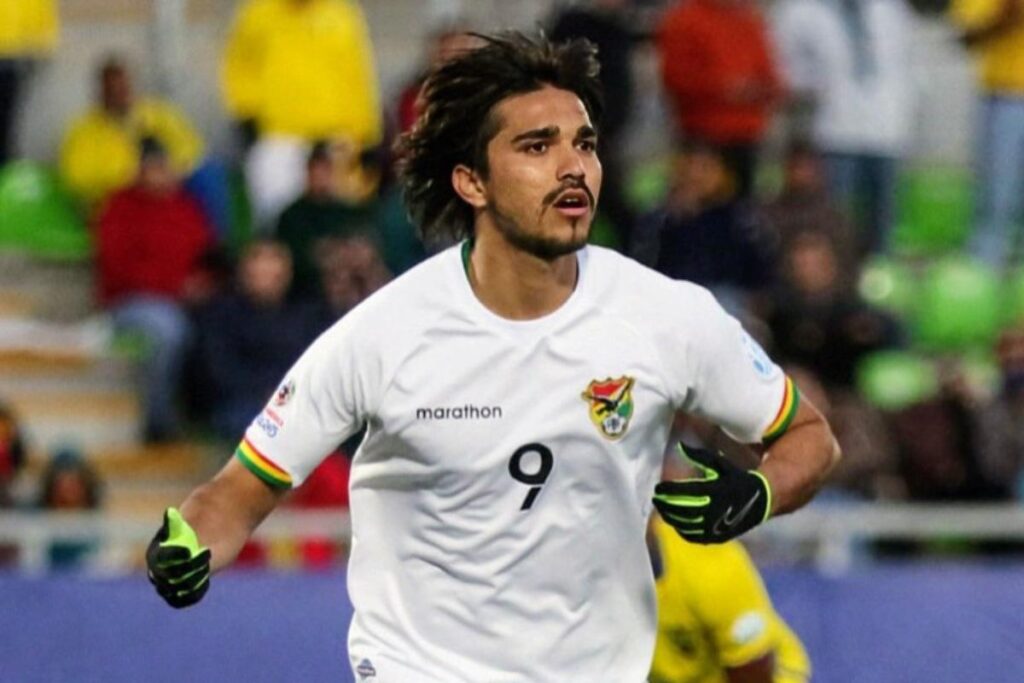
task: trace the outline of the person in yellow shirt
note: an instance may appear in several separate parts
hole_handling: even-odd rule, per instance
[[[658,605],[658,629],[650,683],[807,683],[810,679],[810,661],[799,639],[774,610],[757,570],[741,544],[737,540],[718,545],[700,545],[687,542],[655,515],[649,531],[648,541],[655,573]]]
[[[358,152],[379,145],[382,138],[382,116],[371,42],[363,12],[356,0],[249,0],[239,6],[225,46],[221,71],[221,86],[226,109],[252,147],[246,161],[246,172],[256,225],[266,227],[276,221],[277,213],[301,193],[305,172],[305,160],[312,145],[320,140],[340,142]]]
[[[19,101],[29,69],[33,61],[51,54],[56,46],[59,34],[59,25],[56,0],[0,0],[0,165],[13,156],[13,130]]]
[[[953,0],[950,10],[952,21],[961,29],[960,40],[977,58],[982,100],[978,118],[981,128],[976,156],[979,175],[975,231],[972,249],[977,256],[998,267],[1003,266],[1014,237],[1013,232],[1024,218],[1024,0]]]
[[[182,111],[173,103],[156,98],[135,96],[130,74],[125,64],[117,58],[110,58],[104,62],[99,70],[99,102],[72,123],[64,139],[60,154],[60,171],[66,184],[91,211],[113,191],[129,185],[137,175],[141,141],[148,137],[156,138],[167,152],[173,171],[181,177],[189,176],[198,166],[203,154],[203,143],[198,133]]]

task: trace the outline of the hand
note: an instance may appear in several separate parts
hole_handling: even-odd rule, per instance
[[[692,462],[703,477],[660,482],[656,487],[653,503],[666,522],[688,541],[704,544],[722,543],[737,537],[767,519],[771,510],[771,491],[767,480],[760,472],[744,470],[732,464],[721,455],[705,449],[687,448],[680,444],[680,454]]]
[[[172,607],[181,608],[195,604],[204,596],[209,587],[211,551],[207,548],[200,546],[195,532],[176,508],[171,507],[165,511],[163,524],[149,545],[146,554],[149,581],[153,584],[160,596]]]

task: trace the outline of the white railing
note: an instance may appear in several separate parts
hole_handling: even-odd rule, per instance
[[[855,558],[857,544],[863,541],[886,539],[921,539],[954,538],[968,540],[1005,540],[1024,541],[1024,505],[983,505],[859,504],[855,505],[811,507],[771,521],[751,534],[751,541],[760,544],[796,542],[812,545],[815,564],[824,571],[840,573],[848,569]],[[19,547],[19,564],[22,571],[29,573],[46,572],[47,549],[54,541],[90,541],[110,550],[113,557],[124,557],[126,550],[138,555],[138,547],[147,543],[155,531],[154,520],[114,517],[98,513],[46,514],[4,511],[0,515],[0,544],[13,544]],[[257,530],[255,538],[266,541],[315,537],[347,542],[351,534],[347,511],[297,511],[281,509],[272,514]]]

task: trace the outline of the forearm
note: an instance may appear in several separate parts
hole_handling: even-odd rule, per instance
[[[230,462],[210,481],[196,488],[181,505],[181,513],[195,531],[201,544],[211,549],[211,566],[214,572],[224,568],[234,560],[254,530],[273,509],[283,494],[271,489],[248,471],[233,457]]]
[[[806,504],[823,485],[828,475],[840,458],[840,449],[826,421],[808,402],[802,401],[797,415],[788,431],[768,449],[758,470],[768,479],[772,494],[771,517],[791,512]]]

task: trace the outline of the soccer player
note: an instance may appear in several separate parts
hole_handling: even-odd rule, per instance
[[[600,108],[596,54],[587,42],[556,43],[503,33],[437,67],[424,84],[422,116],[404,140],[404,194],[425,237],[455,236],[463,241],[400,276],[354,309],[318,339],[290,370],[223,470],[168,513],[147,554],[150,579],[172,606],[192,605],[206,593],[211,573],[228,565],[257,524],[335,447],[365,424],[367,432],[354,457],[350,483],[352,538],[347,584],[355,608],[347,646],[356,680],[392,683],[644,681],[649,671],[655,632],[655,589],[644,536],[653,501],[681,534],[703,542],[725,542],[769,517],[796,509],[811,497],[839,453],[826,422],[705,289],[659,275],[611,251],[586,246],[602,178],[595,149]],[[708,460],[706,480],[658,483],[663,451],[676,409],[708,418],[744,443],[770,442],[758,471],[744,471],[718,457]]]
[[[775,611],[755,566],[738,540],[716,545],[688,543],[663,521],[653,517],[649,544],[655,571],[658,602],[658,628],[654,658],[649,683],[805,683],[810,680],[810,662],[799,639]]]

